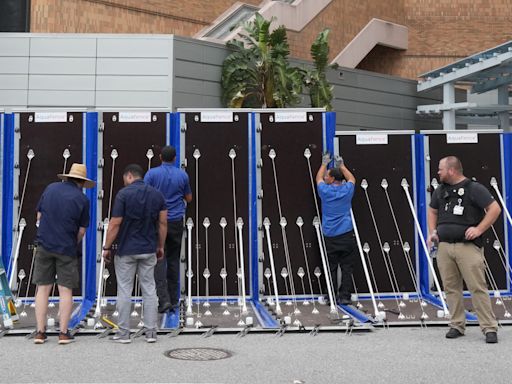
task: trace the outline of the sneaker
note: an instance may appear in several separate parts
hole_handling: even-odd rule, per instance
[[[454,339],[459,337],[464,336],[464,334],[458,330],[454,328],[450,328],[450,330],[446,333],[445,337],[449,339]]]
[[[159,313],[165,313],[172,309],[173,306],[172,305],[170,302],[166,302],[161,305],[159,305],[158,310]]]
[[[118,331],[111,339],[116,342],[119,343],[124,344],[128,344],[132,342],[131,338],[130,337],[130,332],[128,331]]]
[[[492,332],[487,332],[485,335],[485,339],[486,343],[498,343],[497,332],[491,331]]]
[[[157,332],[154,330],[147,330],[145,333],[145,339],[147,343],[155,343],[157,340]]]
[[[47,340],[47,336],[45,332],[43,331],[39,331],[35,334],[34,339],[34,344],[42,344],[46,342]]]
[[[59,339],[58,343],[61,344],[68,344],[74,342],[75,340],[74,336],[70,334],[69,330],[68,329],[65,333],[61,332],[59,334]]]

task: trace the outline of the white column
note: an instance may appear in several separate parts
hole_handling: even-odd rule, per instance
[[[446,105],[453,105],[455,102],[455,90],[454,83],[447,83],[443,85],[443,103],[446,107]],[[443,111],[443,130],[456,130],[455,115],[455,110],[451,109]]]
[[[508,84],[498,87],[498,105],[509,105],[509,97]],[[499,127],[505,131],[510,132],[509,111],[504,111],[499,113],[498,112],[499,123]]]

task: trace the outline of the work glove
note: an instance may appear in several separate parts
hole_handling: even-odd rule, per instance
[[[322,165],[326,166],[330,163],[331,159],[331,156],[329,152],[325,152],[322,157]]]
[[[336,157],[335,155],[335,168],[338,168],[344,164],[344,161],[341,155],[337,155]]]

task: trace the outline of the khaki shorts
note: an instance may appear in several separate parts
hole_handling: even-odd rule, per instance
[[[77,258],[73,257],[49,252],[40,246],[36,250],[32,283],[38,285],[53,285],[56,281],[58,285],[71,289],[79,287],[79,278]]]

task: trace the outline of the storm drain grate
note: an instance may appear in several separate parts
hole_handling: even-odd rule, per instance
[[[164,355],[170,358],[182,360],[197,361],[204,361],[225,359],[231,357],[232,353],[228,351],[220,349],[208,348],[177,348],[179,349],[174,349],[164,352]]]

